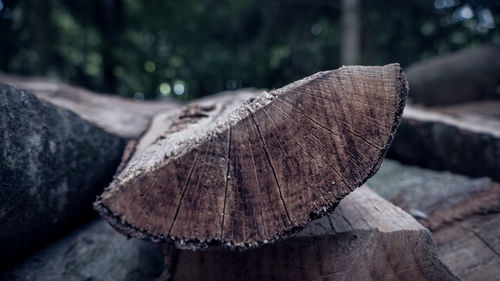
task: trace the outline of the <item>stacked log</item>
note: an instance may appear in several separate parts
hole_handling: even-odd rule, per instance
[[[102,129],[86,121],[69,111],[39,100],[31,93],[0,83],[0,159],[0,267],[6,267],[30,251],[94,215],[90,206],[95,197],[111,179],[120,160],[126,141],[121,137],[108,133]]]
[[[80,217],[88,217],[89,202],[116,170],[116,177],[94,205],[114,228],[127,236],[149,240],[161,246],[164,258],[152,243],[124,239],[100,220],[79,228],[65,238],[50,244],[0,276],[0,280],[256,280],[398,280],[402,279],[421,280],[491,279],[498,275],[499,239],[495,226],[499,223],[500,185],[496,183],[499,152],[495,106],[493,102],[433,108],[408,107],[390,154],[404,162],[434,168],[430,171],[385,160],[381,169],[368,185],[392,203],[381,198],[367,187],[358,188],[377,171],[398,127],[407,93],[406,81],[398,64],[381,67],[347,67],[317,74],[271,92],[247,90],[204,98],[184,106],[173,102],[141,102],[93,93],[67,85],[35,79],[26,80],[4,75],[0,77],[22,88],[32,89],[41,101],[28,93],[4,85],[9,94],[1,96],[2,124],[8,132],[1,141],[3,168],[13,163],[8,153],[21,151],[17,168],[0,174],[13,182],[7,186],[25,193],[0,198],[2,207],[26,210],[8,218],[25,220],[26,225],[15,221],[8,225],[14,232],[30,231],[29,236],[19,236],[14,242],[0,241],[3,245],[42,236],[44,229],[31,232],[37,218],[48,231],[38,245],[83,221]],[[38,206],[47,205],[44,219],[32,216],[33,206],[19,200],[34,191]],[[38,174],[24,168],[38,161],[43,164]],[[58,160],[69,148],[75,149],[65,163]],[[87,180],[78,182],[74,170],[75,165]],[[489,178],[469,178],[436,169]],[[31,188],[21,182],[23,178],[41,185]],[[67,188],[57,189],[60,180],[72,183]],[[36,248],[35,244],[26,244],[25,253]],[[74,142],[97,153],[90,154]],[[23,149],[10,149],[14,143]],[[20,249],[9,245],[7,251]],[[12,117],[27,116],[19,121]]]

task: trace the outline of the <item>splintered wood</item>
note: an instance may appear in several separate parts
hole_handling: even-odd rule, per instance
[[[306,223],[334,208],[343,197],[362,184],[377,171],[397,129],[408,92],[407,83],[398,63],[381,67],[343,67],[337,70],[321,72],[274,91],[262,93],[242,104],[241,99],[251,97],[250,93],[236,98],[228,94],[202,100],[177,111],[172,110],[156,116],[149,130],[138,144],[129,162],[94,205],[113,226],[124,234],[158,242],[173,242],[177,248],[202,248],[212,244],[221,244],[230,248],[246,248],[273,241],[303,228]]]

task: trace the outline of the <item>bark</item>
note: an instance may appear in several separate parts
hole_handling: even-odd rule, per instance
[[[338,70],[319,73],[274,91],[260,95],[243,105],[227,98],[209,100],[189,106],[178,112],[169,112],[156,116],[151,128],[142,139],[128,164],[96,203],[96,208],[115,228],[128,235],[155,241],[168,241],[182,248],[202,248],[212,243],[231,248],[247,248],[278,239],[300,229],[313,218],[322,215],[329,209],[335,207],[342,198],[376,172],[397,128],[407,94],[407,85],[399,65],[393,64],[383,67],[344,67]]]
[[[74,231],[63,239],[52,243],[41,249],[18,265],[0,275],[0,280],[10,281],[14,280],[23,281],[78,281],[82,280],[103,281],[115,280],[132,281],[153,281],[158,277],[163,269],[163,257],[159,248],[153,244],[133,239],[128,239],[116,232],[103,220],[97,220]]]
[[[0,149],[0,263],[3,268],[29,251],[92,215],[91,204],[97,194],[111,179],[120,160],[125,144],[125,140],[117,136],[110,134],[82,119],[73,113],[37,99],[33,94],[0,83]]]
[[[149,125],[152,116],[162,111],[173,110],[180,106],[172,100],[149,102],[143,102],[116,96],[101,94],[97,94],[83,89],[60,83],[53,82],[43,79],[20,77],[4,74],[0,74],[0,81],[14,86],[18,88],[33,91],[38,98],[74,112],[84,119],[98,126],[111,133],[124,138],[133,139],[139,138]]]
[[[461,280],[494,280],[500,275],[500,238],[498,234],[498,225],[500,221],[500,184],[493,182],[488,178],[473,179],[468,177],[447,172],[441,172],[402,165],[394,161],[385,160],[380,170],[368,183],[375,191],[415,216],[422,224],[430,229],[437,243],[439,256]]]
[[[213,248],[200,252],[181,250],[175,250],[168,246],[163,249],[166,256],[167,267],[160,280],[315,280],[457,280],[454,276],[437,257],[435,246],[429,232],[406,213],[378,196],[366,187],[362,187],[348,195],[339,205],[332,214],[312,222],[304,229],[292,237],[273,244],[241,252],[218,248]]]
[[[413,107],[406,107],[404,117],[394,142],[388,154],[390,157],[405,163],[438,170],[447,170],[475,177],[488,176],[500,181],[500,131],[500,119],[490,117],[500,112],[500,102],[485,102],[467,106],[463,105],[456,107],[428,109]]]
[[[487,45],[481,47],[473,48],[450,54],[429,59],[410,65],[407,69],[407,75],[412,94],[411,97],[412,101],[427,105],[441,105],[458,103],[483,99],[500,98],[500,94],[498,88],[498,81],[500,81],[500,46],[494,45]]]

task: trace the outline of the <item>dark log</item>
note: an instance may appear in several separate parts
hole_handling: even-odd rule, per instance
[[[108,133],[71,112],[48,103],[40,101],[32,94],[4,84],[0,83],[0,258],[0,266],[5,267],[29,251],[92,215],[92,202],[105,185],[109,183],[120,160],[126,140]]]
[[[416,165],[437,170],[447,170],[475,177],[486,176],[491,177],[496,180],[500,180],[500,119],[494,117],[500,110],[500,103],[489,101],[468,106],[464,105],[457,107],[445,107],[433,109],[428,109],[408,106],[405,110],[403,120],[388,156],[407,164]]]
[[[407,69],[407,75],[409,83],[411,86],[411,100],[417,103],[428,105],[441,105],[459,103],[484,99],[500,98],[500,93],[498,88],[500,79],[500,46],[494,45],[486,45],[432,58],[410,65]]]
[[[382,67],[344,67],[337,70],[322,72],[289,85],[281,89],[262,94],[243,105],[230,99],[213,99],[186,107],[177,114],[170,112],[156,116],[151,128],[145,135],[128,164],[96,203],[96,208],[117,229],[125,234],[144,239],[173,242],[179,248],[203,248],[210,244],[220,244],[232,248],[252,247],[281,238],[304,227],[307,222],[337,205],[340,199],[359,186],[377,170],[397,128],[407,95],[407,84],[399,64],[393,64]]]
[[[407,166],[386,159],[377,174],[369,180],[368,184],[376,191],[415,216],[422,224],[431,230],[438,246],[439,256],[457,276],[464,280],[496,280],[500,274],[500,232],[498,226],[500,222],[500,184],[493,182],[488,178],[471,179],[465,176]]]
[[[203,251],[178,250],[166,245],[163,250],[166,255],[167,267],[159,280],[344,280],[458,280],[438,258],[434,243],[429,232],[409,215],[380,197],[366,187],[361,187],[342,200],[334,212],[310,223],[300,232],[276,243],[244,251],[233,251],[216,247]]]
[[[180,106],[171,99],[153,102],[149,101],[136,101],[114,95],[99,94],[91,92],[87,90],[62,83],[54,82],[44,79],[28,77],[22,77],[4,74],[0,74],[0,81],[32,92],[41,100],[49,102],[58,106],[72,111],[84,119],[100,127],[109,132],[121,137],[129,139],[138,139],[147,128],[152,117],[159,112],[167,110],[172,110]]]
[[[118,280],[137,281],[154,281],[161,273],[163,269],[163,256],[159,248],[153,244],[133,239],[127,239],[115,231],[103,220],[97,220],[77,229],[67,236],[60,240],[49,244],[35,253],[18,265],[0,275],[0,280],[5,281],[77,281],[81,280],[104,281]]]

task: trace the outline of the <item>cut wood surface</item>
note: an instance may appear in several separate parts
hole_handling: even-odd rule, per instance
[[[500,177],[500,120],[497,116],[500,111],[500,103],[490,101],[466,105],[435,108],[406,107],[403,116],[404,117],[388,156],[404,163],[439,170],[447,170],[475,177],[487,176],[499,181]]]
[[[301,228],[313,217],[321,215],[338,204],[339,200],[360,185],[377,170],[397,128],[407,95],[407,84],[399,64],[393,64],[382,67],[345,67],[332,71],[321,72],[280,89],[263,94],[250,100],[242,106],[238,101],[217,101],[188,105],[176,115],[169,113],[156,117],[150,131],[143,136],[147,143],[139,144],[137,152],[96,203],[96,208],[117,229],[126,234],[145,239],[174,242],[177,247],[195,248],[204,247],[211,243],[220,243],[227,247],[247,248],[277,239]]]
[[[499,230],[500,218],[500,184],[493,182],[488,178],[479,178],[473,179],[466,176],[402,165],[394,161],[386,159],[377,174],[367,182],[375,191],[415,216],[422,224],[430,229],[437,243],[440,257],[458,277],[464,280],[496,280],[500,274],[500,234]]]
[[[443,105],[475,101],[483,99],[500,99],[500,93],[498,88],[500,79],[500,46],[496,45],[485,45],[431,58],[411,65],[406,69],[408,80],[412,91],[411,100],[416,103],[428,105]]]
[[[0,267],[6,266],[37,247],[92,216],[92,203],[97,195],[111,180],[120,160],[126,141],[122,138],[107,132],[69,111],[39,100],[31,93],[0,83]]]
[[[80,88],[71,86],[63,83],[53,82],[43,79],[9,75],[0,73],[0,81],[4,83],[12,85],[20,89],[24,89],[35,93],[39,99],[52,103],[58,106],[72,111],[81,117],[99,126],[109,132],[125,138],[139,138],[143,132],[147,129],[151,119],[156,113],[167,110],[172,110],[180,106],[172,100],[157,101],[153,102],[149,101],[138,101],[113,95],[99,94]]]
[[[171,246],[164,247],[167,266],[160,280],[321,280],[454,280],[457,279],[437,257],[435,246],[429,231],[422,226],[408,214],[383,199],[366,187],[361,187],[343,199],[333,213],[311,222],[300,232],[276,243],[244,251],[233,251],[216,247],[203,251],[174,250]]]

